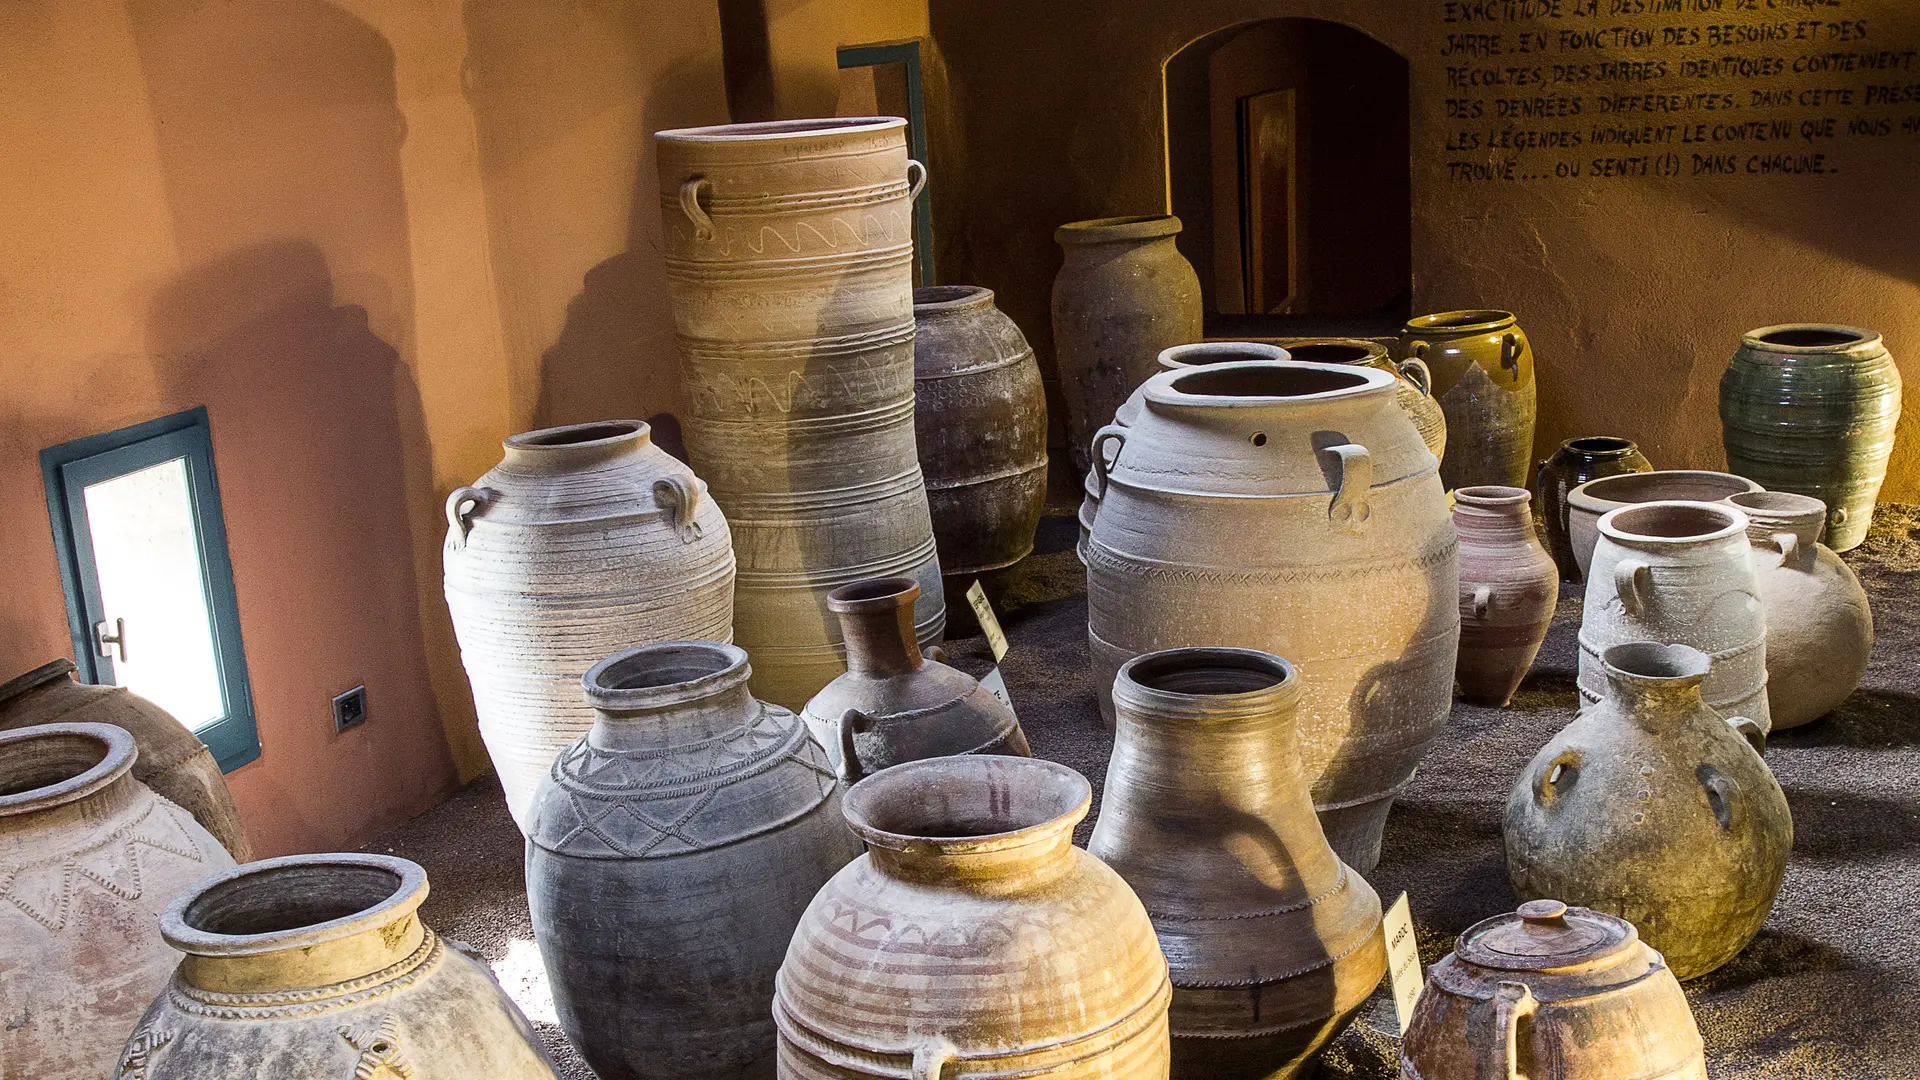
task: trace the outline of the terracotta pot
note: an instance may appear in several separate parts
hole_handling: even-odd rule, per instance
[[[6,1076],[40,1080],[95,1080],[108,1074],[147,1002],[164,986],[177,958],[160,936],[154,919],[174,897],[205,874],[234,864],[220,844],[185,811],[155,794],[131,775],[136,761],[135,736],[118,726],[100,723],[55,723],[0,732],[0,895],[9,903],[0,903],[0,1003],[6,1019],[0,1038]]]
[[[1526,899],[1561,898],[1629,919],[1683,981],[1712,971],[1737,954],[1763,925],[1783,879],[1793,833],[1787,801],[1756,747],[1763,735],[1753,719],[1719,714],[1705,704],[1700,693],[1710,662],[1697,648],[1641,642],[1614,646],[1603,654],[1609,691],[1602,701],[1578,715],[1539,751],[1518,779],[1507,803],[1504,832],[1509,874],[1517,894]]]
[[[216,838],[237,862],[251,858],[251,847],[218,764],[207,746],[165,709],[121,687],[74,682],[75,663],[62,657],[0,685],[0,731],[54,723],[108,723],[131,733],[138,753],[133,765],[133,777],[164,798],[190,812],[198,823]]]
[[[1483,920],[1462,933],[1454,950],[1432,967],[1403,1041],[1400,1074],[1403,1080],[1513,1080],[1524,1077],[1594,1080],[1706,1080],[1702,1040],[1683,992],[1659,954],[1638,939],[1634,926],[1619,918],[1552,900],[1523,902],[1517,913]]]
[[[849,669],[808,702],[803,715],[808,726],[841,776],[850,783],[893,765],[912,760],[958,754],[1030,755],[1029,744],[1013,712],[973,677],[943,663],[925,658],[912,635],[911,616],[919,586],[911,578],[880,578],[842,587],[829,594],[829,607],[839,617],[848,650]]]
[[[1175,244],[1183,224],[1174,216],[1095,218],[1058,227],[1053,237],[1063,250],[1064,262],[1053,283],[1051,312],[1056,372],[1066,409],[1068,439],[1076,472],[1089,469],[1088,448],[1094,432],[1110,420],[1132,390],[1154,373],[1155,358],[1166,348],[1200,341],[1203,335],[1201,290],[1197,275]]]
[[[1101,708],[1111,716],[1111,684],[1122,662],[1143,652],[1190,646],[1253,647],[1289,657],[1302,676],[1301,759],[1327,838],[1344,862],[1363,873],[1374,865],[1387,811],[1450,714],[1459,627],[1456,541],[1431,454],[1391,397],[1395,377],[1374,369],[1286,362],[1237,362],[1157,375],[1146,386],[1142,414],[1133,426],[1104,428],[1093,450],[1119,443],[1113,466],[1101,465],[1105,494],[1088,546],[1089,640]]]
[[[1865,540],[1893,446],[1901,409],[1902,379],[1877,332],[1860,328],[1812,324],[1791,324],[1760,328],[1745,334],[1721,381],[1719,398],[1725,450],[1731,471],[1754,479],[1767,488],[1821,499],[1828,507],[1827,538],[1836,552],[1849,550]]]
[[[1276,343],[1286,349],[1293,359],[1304,362],[1369,366],[1398,375],[1399,381],[1395,387],[1395,402],[1413,422],[1430,452],[1439,460],[1444,461],[1447,433],[1444,409],[1432,395],[1432,375],[1425,362],[1412,356],[1395,362],[1384,344],[1365,338],[1325,338],[1321,339],[1277,339]]]
[[[1558,598],[1558,571],[1536,534],[1529,507],[1530,496],[1524,488],[1485,486],[1456,489],[1452,520],[1459,539],[1459,596],[1461,632],[1455,675],[1464,699],[1476,705],[1505,707],[1530,668],[1551,624]]]
[[[912,204],[926,171],[907,157],[904,119],[872,117],[781,121],[656,132],[667,279],[689,409],[683,420],[689,456],[729,519],[740,561],[735,589],[734,638],[753,657],[755,695],[794,710],[844,669],[846,655],[824,597],[837,586],[876,576],[913,575],[923,587],[914,625],[923,647],[941,640],[946,612],[928,499],[917,457],[915,432]]]
[[[1561,579],[1571,581],[1583,581],[1582,563],[1575,558],[1569,527],[1568,496],[1573,489],[1591,480],[1614,475],[1652,472],[1652,466],[1632,441],[1608,436],[1593,436],[1563,441],[1554,455],[1541,462],[1536,474],[1536,508],[1542,523],[1548,549],[1558,567]]]
[[[1159,354],[1157,365],[1161,372],[1240,360],[1288,360],[1291,356],[1278,346],[1252,342],[1202,342],[1170,347]],[[1083,499],[1078,513],[1079,531],[1076,554],[1082,563],[1086,563],[1086,545],[1100,505],[1100,476],[1093,468],[1087,468],[1083,478]],[[1114,414],[1112,424],[1123,429],[1132,424],[1145,407],[1145,384],[1141,383]],[[1103,464],[1110,467],[1118,445],[1107,441],[1102,447]]]
[[[1017,326],[995,307],[993,291],[973,286],[935,286],[914,291],[915,428],[919,461],[924,474],[949,612],[966,607],[965,592],[976,578],[1012,565],[1030,554],[1045,502],[1047,469],[1047,410],[1040,372],[1032,349]]]
[[[1866,594],[1853,570],[1819,539],[1827,524],[1826,507],[1815,498],[1783,492],[1756,492],[1730,496],[1726,501],[1748,515],[1748,532],[1767,624],[1766,668],[1769,709],[1773,731],[1809,724],[1841,704],[1858,686],[1865,673],[1874,639],[1873,620]]]
[[[1534,359],[1528,339],[1512,313],[1494,310],[1464,310],[1421,316],[1409,321],[1402,332],[1395,355],[1423,360],[1431,371],[1431,392],[1445,411],[1448,445],[1440,476],[1448,489],[1484,485],[1526,486],[1531,458],[1536,414]]]
[[[1362,877],[1341,863],[1326,842],[1299,769],[1294,741],[1301,682],[1289,663],[1271,654],[1242,649],[1194,648],[1144,654],[1123,664],[1113,690],[1119,725],[1101,807],[1087,850],[1118,871],[1145,904],[1169,964],[1174,991],[1169,1015],[1174,1076],[1195,1078],[1286,1078],[1310,1074],[1318,1056],[1378,985],[1386,965],[1380,898]]]
[[[850,1080],[873,1077],[949,1080],[962,1076],[1159,1080],[1168,1076],[1168,971],[1142,904],[1113,870],[1071,844],[1072,830],[1088,811],[1091,791],[1085,779],[1064,766],[1035,759],[975,755],[908,762],[864,779],[845,796],[847,820],[870,848],[819,891],[800,923],[779,974],[772,1012],[780,1031],[779,1076],[786,1080]]]
[[[1690,646],[1708,654],[1713,664],[1701,690],[1708,706],[1725,714],[1749,717],[1765,732],[1772,729],[1766,691],[1766,624],[1754,564],[1748,550],[1746,515],[1729,505],[1688,502],[1662,502],[1623,507],[1602,517],[1578,635],[1580,649],[1579,690],[1586,706],[1601,701],[1609,685],[1602,655],[1612,646],[1635,641],[1655,641]]]
[[[1658,501],[1719,502],[1734,494],[1763,490],[1759,485],[1745,478],[1726,473],[1697,470],[1658,470],[1654,472],[1619,474],[1586,482],[1570,490],[1566,499],[1569,541],[1581,580],[1585,579],[1598,537],[1597,522],[1607,512],[1625,506]]]
[[[598,714],[593,728],[557,760],[535,803],[526,864],[529,909],[562,1028],[601,1080],[728,1078],[773,1075],[775,1032],[767,1007],[777,970],[801,913],[822,884],[861,850],[841,819],[836,784],[825,755],[793,713],[750,696],[748,656],[738,647],[711,642],[673,642],[624,650],[596,664],[585,676],[586,697]]]
[[[124,1048],[116,1076],[128,1080],[390,1080],[553,1080],[555,1073],[528,1023],[482,963],[440,940],[416,915],[428,889],[425,871],[407,860],[365,853],[288,856],[251,863],[204,879],[172,903],[160,918],[160,933],[184,955],[166,991],[155,999]]]
[[[595,714],[580,698],[579,677],[608,652],[649,641],[730,638],[735,563],[727,521],[689,468],[652,444],[647,423],[627,420],[544,429],[507,438],[503,463],[448,498],[449,531],[444,552],[446,596],[474,697],[479,726],[516,822],[524,833],[534,791],[557,755],[590,727]]]

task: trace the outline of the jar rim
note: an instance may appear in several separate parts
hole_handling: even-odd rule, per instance
[[[408,859],[356,852],[284,856],[243,864],[206,877],[171,902],[160,917],[160,932],[169,945],[187,954],[212,957],[251,956],[323,944],[385,927],[417,909],[429,893],[425,869]],[[303,900],[275,919],[261,909],[270,901],[289,892]],[[249,932],[228,932],[220,927],[245,927]],[[335,888],[315,888],[331,878]]]
[[[744,682],[752,675],[748,654],[738,646],[722,642],[685,640],[651,643],[622,650],[606,656],[589,668],[580,681],[589,706],[610,712],[636,712],[660,709],[706,698]]]
[[[654,139],[665,142],[708,143],[742,142],[797,138],[819,138],[852,133],[876,132],[905,128],[908,121],[899,117],[872,116],[868,117],[840,117],[780,120],[666,129],[654,132]]]
[[[1614,542],[1640,547],[1692,545],[1717,541],[1730,536],[1745,536],[1750,522],[1743,511],[1729,504],[1684,500],[1660,500],[1621,506],[1602,515],[1597,526],[1600,533]]]
[[[1054,234],[1055,243],[1065,246],[1075,246],[1141,240],[1175,236],[1183,230],[1182,222],[1176,215],[1130,215],[1089,219],[1067,223],[1057,227]]]
[[[1268,361],[1232,361],[1161,372],[1145,383],[1144,397],[1150,402],[1171,405],[1203,407],[1229,407],[1326,402],[1391,391],[1397,377],[1373,367],[1272,360]],[[1259,392],[1280,389],[1290,382],[1298,385],[1297,391],[1285,393]]]
[[[844,793],[841,807],[851,830],[870,846],[897,852],[955,855],[984,854],[1032,845],[1070,831],[1090,811],[1092,791],[1088,780],[1072,768],[1039,758],[974,754],[915,760],[892,766],[863,778]],[[955,821],[963,798],[983,792],[992,808],[1005,815],[1010,828],[989,828],[989,822]]]
[[[130,772],[138,756],[133,736],[124,729],[111,724],[71,722],[36,725],[0,732],[0,818],[35,813],[76,802],[99,792]],[[16,783],[6,779],[6,770],[33,766],[18,751],[23,744],[54,741],[88,744],[75,756],[90,763],[80,768],[77,760],[72,767],[52,766],[52,771],[66,772],[62,777],[36,782],[28,779]]]
[[[596,448],[642,439],[650,434],[650,425],[644,420],[624,419],[597,421],[532,430],[508,436],[503,443],[509,449],[524,452],[564,452]]]
[[[1469,334],[1504,329],[1513,326],[1517,319],[1514,313],[1496,309],[1462,309],[1418,316],[1408,320],[1405,325],[1406,332],[1424,333]]]
[[[1882,335],[1870,329],[1837,324],[1815,323],[1786,323],[1752,329],[1743,335],[1743,345],[1756,350],[1795,355],[1811,355],[1875,350],[1882,345]]]

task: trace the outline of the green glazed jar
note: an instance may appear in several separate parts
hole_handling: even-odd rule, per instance
[[[1893,445],[1901,404],[1901,377],[1878,332],[1835,325],[1787,324],[1747,332],[1721,380],[1719,404],[1728,469],[1767,488],[1822,499],[1828,506],[1827,543],[1836,551],[1850,550],[1865,539]]]
[[[1439,474],[1446,489],[1488,485],[1527,487],[1537,407],[1533,355],[1526,335],[1511,312],[1492,310],[1463,310],[1420,316],[1407,322],[1398,342],[1396,358],[1423,360],[1431,374],[1431,393],[1444,412],[1447,435],[1446,452]]]

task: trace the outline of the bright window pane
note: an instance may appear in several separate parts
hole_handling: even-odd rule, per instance
[[[85,487],[84,493],[98,580],[107,623],[123,622],[124,649],[109,650],[115,682],[157,703],[195,731],[225,715],[210,612],[201,571],[201,553],[195,528],[186,458],[178,458]]]

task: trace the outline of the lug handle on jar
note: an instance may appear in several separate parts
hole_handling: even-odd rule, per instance
[[[679,203],[684,215],[694,224],[694,236],[696,240],[711,240],[715,235],[715,226],[709,214],[700,204],[700,196],[704,190],[711,199],[711,184],[704,175],[691,177],[681,184],[679,192]]]
[[[1532,789],[1535,801],[1548,806],[1558,800],[1563,789],[1577,782],[1580,770],[1581,754],[1572,748],[1563,751],[1542,765],[1534,778]]]
[[[1397,371],[1415,385],[1423,396],[1433,397],[1431,370],[1425,362],[1416,355],[1399,361],[1395,366]],[[1418,343],[1423,347],[1425,342]]]
[[[484,508],[495,493],[490,489],[474,486],[461,486],[450,492],[446,505],[446,513],[450,528],[448,543],[453,550],[460,550],[464,548],[470,528],[470,515]]]
[[[1756,721],[1744,716],[1732,716],[1726,718],[1729,725],[1749,743],[1757,754],[1764,756],[1767,737],[1767,730]]]
[[[1351,532],[1358,532],[1371,517],[1370,496],[1373,472],[1369,450],[1360,444],[1346,443],[1327,447],[1323,451],[1337,458],[1340,472],[1339,484],[1329,505],[1328,516],[1335,526]]]
[[[1800,542],[1797,534],[1785,531],[1773,533],[1769,540],[1781,552],[1783,565],[1793,569],[1798,569],[1800,565]]]
[[[909,185],[909,202],[916,201],[926,185],[928,178],[928,171],[926,166],[918,160],[909,158],[907,162],[907,174]]]
[[[1651,568],[1644,562],[1629,559],[1620,561],[1614,568],[1615,588],[1623,607],[1630,616],[1639,617],[1646,611],[1651,587]]]
[[[702,536],[703,528],[695,519],[701,494],[697,481],[689,477],[677,474],[671,474],[655,481],[652,489],[657,504],[667,515],[669,521],[678,531],[683,543],[691,543]]]
[[[839,741],[841,753],[840,778],[848,784],[856,783],[867,775],[858,755],[855,735],[873,729],[872,719],[858,709],[848,708],[841,714],[838,727]]]
[[[1091,442],[1092,467],[1095,474],[1098,498],[1105,498],[1110,468],[1117,463],[1126,442],[1126,428],[1117,424],[1108,424],[1097,431]],[[1104,444],[1109,441],[1117,441],[1112,463],[1107,462],[1104,452]]]
[[[1732,829],[1734,817],[1734,801],[1740,790],[1737,781],[1708,765],[1701,765],[1697,771],[1697,778],[1705,790],[1709,804],[1721,829],[1725,832]]]
[[[946,1065],[959,1057],[958,1047],[943,1037],[936,1037],[914,1048],[910,1080],[941,1080]]]
[[[1525,1080],[1520,1070],[1518,1032],[1520,1021],[1536,1014],[1538,1003],[1527,984],[1501,980],[1494,995],[1495,1011],[1495,1027],[1501,1040],[1505,1080]]]
[[[1471,599],[1474,617],[1484,619],[1491,610],[1493,599],[1492,585],[1482,584],[1475,588]]]
[[[1501,366],[1517,376],[1520,369],[1519,361],[1523,348],[1516,334],[1509,332],[1503,336],[1500,361]]]
[[[943,646],[937,644],[929,646],[922,651],[924,658],[933,662],[943,664],[947,663],[947,653]]]
[[[1426,350],[1430,347],[1427,341],[1419,339],[1413,339],[1406,342],[1406,346],[1408,358],[1420,360],[1423,364]]]

